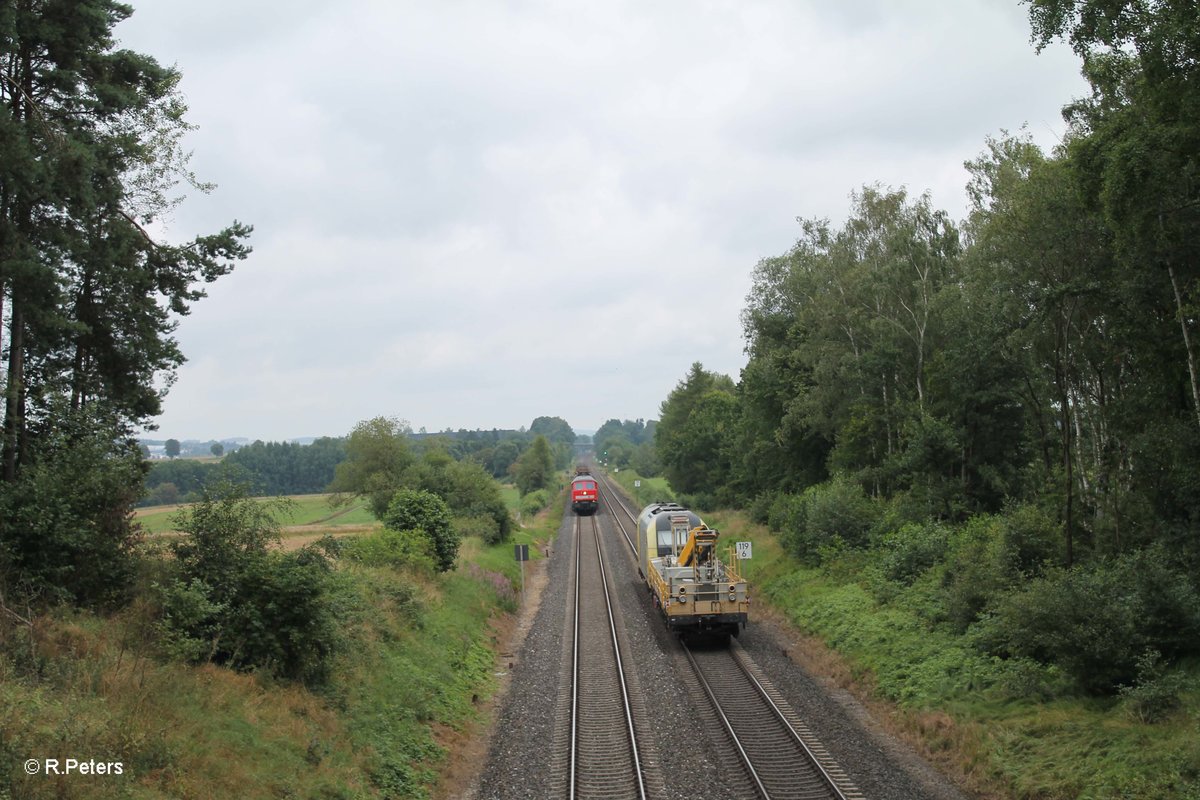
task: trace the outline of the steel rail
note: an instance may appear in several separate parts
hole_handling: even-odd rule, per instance
[[[612,488],[612,484],[609,478],[597,476],[599,485],[603,487],[604,497],[609,500],[615,500],[617,505],[636,529],[636,517],[627,508],[616,490]],[[614,515],[614,520],[631,551],[636,555],[636,546],[626,528],[619,518]],[[606,507],[612,508],[612,502],[607,502]]]
[[[795,729],[761,683],[751,672],[746,662],[747,658],[742,649],[731,642],[731,653],[741,672],[750,682],[794,741],[803,751],[820,776],[837,800],[848,800],[834,779],[827,771],[818,757]]]
[[[798,752],[803,755],[800,762],[812,770],[806,780],[817,779],[813,787],[822,786],[832,800],[851,800],[822,764],[822,760],[795,729],[764,686],[751,672],[747,663],[747,656],[731,644],[730,656],[737,666],[737,671],[746,678],[746,685],[762,700],[786,733],[798,747]],[[772,795],[765,784],[779,785],[779,775],[773,772],[769,781],[753,763],[750,754],[718,698],[714,689],[687,644],[681,641],[684,652],[698,680],[730,738],[756,788],[764,800],[771,800]],[[853,798],[859,798],[858,793],[853,793]]]
[[[569,795],[570,800],[574,800],[577,768],[578,733],[578,699],[579,639],[579,587],[581,556],[581,549],[579,545],[579,516],[574,518],[573,533],[576,554],[574,576],[575,598],[573,624],[572,685],[570,734]]]
[[[636,780],[636,798],[646,800],[648,796],[639,749],[631,702],[624,671],[617,628],[604,560],[598,523],[592,515],[592,537],[596,547],[597,561],[601,584],[604,593],[609,632],[621,696],[625,730],[627,735],[631,758],[633,775]],[[580,704],[579,687],[581,682],[580,639],[580,626],[582,555],[580,519],[577,515],[574,524],[575,552],[575,590],[573,618],[571,710],[569,760],[568,797],[575,800],[580,777]]]
[[[617,672],[620,682],[623,705],[636,777],[638,784],[638,797],[646,800],[646,793],[631,706],[620,650],[620,646],[610,593],[608,585],[607,571],[605,567],[598,524],[595,517],[591,517],[593,534],[597,550],[597,559],[601,575],[614,654],[617,666]]]
[[[770,795],[753,765],[748,754],[721,705],[686,643],[680,640],[685,654],[706,695],[707,695],[732,742],[742,759],[743,763],[763,800],[770,800]]]

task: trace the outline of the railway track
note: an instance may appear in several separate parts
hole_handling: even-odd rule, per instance
[[[689,647],[682,639],[680,645],[691,672],[724,732],[725,759],[741,764],[746,774],[746,788],[765,800],[860,800],[862,796],[816,738],[796,715],[741,646],[731,640],[729,646],[707,649]],[[602,507],[607,510],[630,549],[635,552],[636,516],[605,475],[599,482],[602,492]]]
[[[574,518],[575,549],[572,638],[569,758],[567,797],[582,800],[593,798],[631,798],[646,800],[652,796],[646,765],[639,747],[637,726],[609,584],[597,518]],[[580,519],[588,519],[586,532]]]
[[[858,800],[862,797],[821,745],[772,688],[742,648],[733,641],[728,648],[706,649],[693,648],[681,642],[694,676],[708,698],[725,731],[728,743],[745,769],[753,788],[763,800]]]
[[[622,494],[617,490],[613,488],[611,482],[606,475],[600,474],[595,476],[600,489],[601,509],[607,509],[613,521],[632,553],[636,554],[636,546],[633,537],[636,533],[636,514],[628,507]],[[622,518],[628,521],[628,525],[623,522]],[[613,513],[614,508],[620,513]]]

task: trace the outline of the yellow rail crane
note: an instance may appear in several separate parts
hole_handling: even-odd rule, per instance
[[[638,562],[639,570],[669,628],[683,635],[737,635],[748,622],[749,602],[746,583],[736,566],[731,552],[728,561],[722,561],[717,554],[718,531],[709,527],[694,512],[673,503],[656,503],[644,508],[638,519]]]

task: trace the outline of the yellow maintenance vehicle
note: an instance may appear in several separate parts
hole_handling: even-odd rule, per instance
[[[737,635],[748,622],[749,602],[746,585],[730,552],[728,562],[719,559],[716,546],[719,533],[705,524],[694,512],[673,503],[656,503],[645,507],[638,517],[638,568],[669,628],[683,635]]]

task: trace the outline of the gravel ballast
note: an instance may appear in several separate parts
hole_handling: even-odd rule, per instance
[[[611,579],[619,597],[619,620],[646,711],[647,730],[638,733],[647,738],[665,787],[663,797],[696,800],[727,800],[749,796],[740,766],[721,755],[720,730],[702,694],[687,677],[689,671],[678,643],[654,610],[647,589],[637,574],[634,557],[605,508],[600,513]],[[536,616],[514,656],[508,693],[500,702],[489,753],[466,797],[484,800],[562,797],[564,740],[560,697],[570,694],[564,691],[564,621],[569,609],[568,585],[573,553],[572,542],[574,515],[567,511],[545,568],[547,577]],[[873,723],[869,713],[846,692],[829,688],[788,657],[789,637],[775,622],[757,620],[752,612],[751,621],[738,642],[866,798],[963,800],[967,797],[907,747]]]

